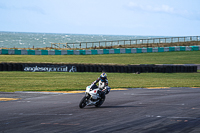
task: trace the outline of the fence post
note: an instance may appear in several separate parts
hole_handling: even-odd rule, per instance
[[[136,46],[137,44],[137,38],[136,40]]]
[[[165,39],[165,44],[166,42],[166,37]]]
[[[179,42],[179,36],[178,38],[178,44]]]
[[[66,49],[67,47],[67,42],[66,44]]]
[[[198,35],[197,37],[197,42],[198,40]]]
[[[131,44],[131,39],[130,41],[130,46]]]
[[[87,41],[86,43],[86,50],[87,48]]]
[[[60,42],[59,44],[59,49],[60,47]]]
[[[100,40],[99,42],[99,49],[100,47]]]
[[[73,44],[73,50],[74,48],[74,42]]]
[[[124,47],[125,45],[125,39],[124,41]]]
[[[105,48],[106,46],[106,40],[105,42]]]
[[[184,43],[185,41],[185,36],[184,38]]]

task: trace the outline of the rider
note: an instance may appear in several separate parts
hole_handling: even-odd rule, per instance
[[[108,94],[110,90],[110,87],[108,87],[108,83],[107,74],[106,73],[102,73],[99,78],[92,83],[91,89],[95,89],[95,88],[99,87],[100,91],[101,89],[100,95],[101,97],[105,97],[105,94]],[[99,83],[99,86],[96,85],[96,83]]]

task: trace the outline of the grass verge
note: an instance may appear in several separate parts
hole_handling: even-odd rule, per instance
[[[39,62],[45,63],[43,62],[50,63],[90,63],[97,64],[95,63],[104,64],[200,64],[200,51],[182,51],[178,52],[173,52],[153,53],[147,53],[127,54],[122,54],[92,55],[0,55],[0,62],[26,62],[24,63],[30,62],[34,62],[41,63]]]
[[[6,92],[25,91],[59,91],[80,90],[84,90],[86,86],[92,83],[101,73],[81,73],[77,72],[77,73],[54,72],[34,72],[36,73],[30,72],[7,72],[3,71],[5,72],[0,72],[1,77],[0,78],[0,91]],[[200,87],[200,81],[199,83],[200,76],[200,72],[196,73],[143,73],[139,74],[123,73],[108,73],[109,85],[112,88],[134,88],[157,87]]]

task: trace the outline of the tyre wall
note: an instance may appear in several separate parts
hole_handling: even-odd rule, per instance
[[[197,66],[195,65],[144,65],[111,65],[87,64],[60,64],[36,63],[0,63],[0,71],[23,71],[36,72],[40,71],[44,72],[46,71],[50,72],[54,71],[61,72],[100,72],[105,71],[103,72],[118,73],[153,73],[151,72],[158,73],[170,73],[185,72],[183,73],[190,72],[197,72]]]

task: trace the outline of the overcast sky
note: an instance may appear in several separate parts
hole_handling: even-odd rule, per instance
[[[169,36],[193,36],[200,35],[200,0],[0,0],[0,31],[29,32],[56,33],[81,34],[93,34],[116,35],[138,35]]]

